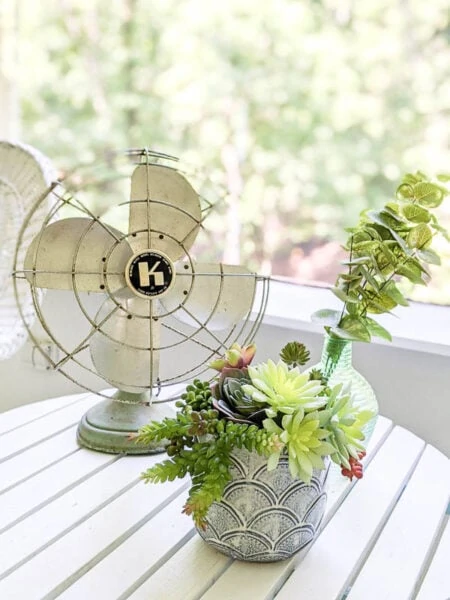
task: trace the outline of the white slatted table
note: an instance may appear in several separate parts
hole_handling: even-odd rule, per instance
[[[450,526],[447,511],[450,488],[450,467],[448,458],[408,431],[381,417],[371,440],[362,481],[350,483],[335,472],[330,476],[327,512],[321,533],[313,546],[290,561],[268,564],[247,564],[229,559],[207,546],[194,531],[191,520],[181,513],[187,482],[148,486],[141,482],[139,473],[162,457],[119,457],[79,449],[74,436],[79,417],[98,399],[82,394],[25,406],[0,415],[0,600],[253,600],[399,600],[413,598],[420,600],[450,600]]]

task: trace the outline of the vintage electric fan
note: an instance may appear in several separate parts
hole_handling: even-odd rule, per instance
[[[65,315],[67,332],[73,337],[71,310],[80,312],[87,327],[76,340],[65,341],[60,324],[57,334],[51,322],[53,317],[36,306],[40,324],[59,349],[60,359],[55,361],[47,357],[53,367],[75,381],[80,382],[80,368],[116,387],[113,399],[104,394],[105,399],[87,412],[78,429],[78,442],[90,448],[111,452],[143,453],[162,450],[158,448],[139,447],[129,436],[152,418],[160,418],[162,405],[158,393],[167,386],[191,379],[207,371],[207,365],[214,355],[221,354],[234,342],[249,343],[257,330],[267,298],[267,281],[243,267],[212,262],[197,262],[190,251],[213,204],[201,193],[208,185],[198,175],[182,169],[177,159],[144,149],[128,151],[126,160],[119,161],[110,157],[107,178],[98,183],[99,173],[71,175],[62,183],[49,188],[55,200],[43,223],[42,228],[29,247],[23,265],[15,265],[15,280],[25,277],[35,298],[41,289],[53,289],[69,295],[73,306]],[[95,193],[115,197],[115,205],[101,217],[95,216],[88,207],[86,191],[93,180]],[[19,239],[20,246],[39,206],[38,202],[28,216]]]

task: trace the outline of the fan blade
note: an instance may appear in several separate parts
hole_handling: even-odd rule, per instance
[[[177,264],[177,275],[174,285],[173,290],[160,300],[164,308],[183,323],[196,327],[204,325],[211,330],[220,330],[235,325],[248,313],[252,306],[254,298],[256,282],[255,274],[240,266],[209,263],[195,264],[193,272],[190,263]]]
[[[85,218],[66,218],[49,225],[35,237],[28,250],[25,259],[25,275],[29,282],[41,288],[71,290],[100,292],[104,290],[113,292],[126,286],[125,273],[126,266],[133,253],[122,233],[97,221]]]
[[[92,360],[97,371],[103,378],[119,389],[134,393],[154,387],[157,383],[159,367],[160,326],[156,311],[156,303],[134,297],[120,301],[120,309],[112,299],[108,298],[101,306],[95,318],[98,330],[92,337],[90,344],[90,351]]]
[[[131,180],[131,190],[129,222],[130,243],[135,253],[148,249],[163,251],[173,262],[185,255],[194,242],[200,227],[201,211],[199,196],[186,179],[179,172],[167,167],[143,164],[138,166],[134,171]]]

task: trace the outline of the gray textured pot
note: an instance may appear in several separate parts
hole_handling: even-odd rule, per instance
[[[237,559],[256,562],[272,562],[288,558],[309,544],[317,534],[325,510],[326,500],[324,486],[328,471],[314,471],[311,482],[307,484],[300,480],[293,479],[290,475],[287,456],[281,457],[278,468],[268,473],[266,459],[256,453],[251,453],[244,449],[233,451],[232,481],[225,488],[222,501],[214,503],[208,512],[206,530],[197,529],[204,540],[221,552]]]

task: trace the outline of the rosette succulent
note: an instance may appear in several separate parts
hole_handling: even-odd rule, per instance
[[[326,426],[330,433],[329,440],[335,449],[330,455],[332,460],[346,469],[351,469],[351,464],[350,459],[359,460],[361,452],[366,451],[363,444],[364,436],[362,430],[364,426],[373,416],[372,411],[358,409],[357,397],[351,397],[350,393],[343,387],[343,384],[339,384],[332,389],[328,400],[326,409],[323,413],[323,418],[327,419]]]
[[[254,357],[256,350],[256,345],[254,344],[242,347],[239,344],[235,343],[226,352],[224,357],[211,362],[209,367],[220,372],[227,368],[245,369],[250,364]]]
[[[310,358],[310,354],[308,350],[305,345],[297,341],[292,341],[294,342],[290,342],[284,346],[280,353],[280,357],[283,362],[289,366],[294,367],[306,364]]]
[[[292,477],[300,478],[306,482],[310,482],[314,469],[321,470],[325,468],[323,457],[335,452],[335,448],[326,441],[330,434],[328,430],[321,427],[324,420],[318,410],[305,415],[303,409],[299,409],[293,414],[283,415],[280,428],[273,419],[266,419],[263,423],[264,428],[271,433],[278,434],[281,441],[286,444],[289,460],[289,467]],[[271,454],[268,463],[268,470],[276,468],[280,454]]]
[[[242,423],[252,423],[261,424],[266,415],[264,408],[249,395],[244,390],[244,385],[250,382],[247,369],[228,368],[224,368],[220,374],[218,382],[213,388],[213,405],[216,410],[226,418],[232,421]]]
[[[310,380],[308,373],[301,373],[297,367],[291,368],[281,361],[276,364],[271,360],[254,367],[248,367],[248,374],[251,382],[242,386],[245,393],[262,406],[266,406],[266,413],[268,417],[275,417],[277,413],[290,414],[300,409],[307,409],[311,410],[323,407],[328,399],[322,395],[324,388],[320,381]]]

